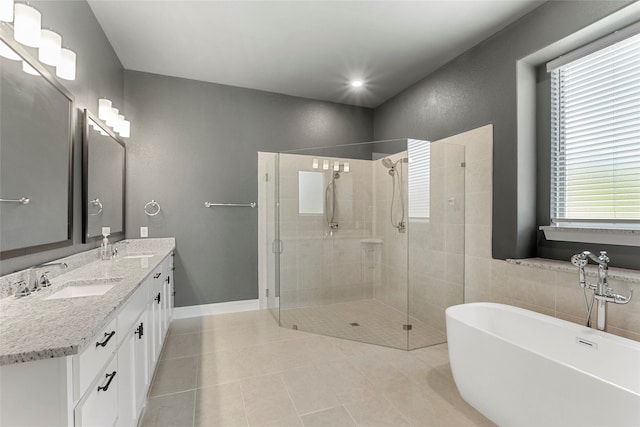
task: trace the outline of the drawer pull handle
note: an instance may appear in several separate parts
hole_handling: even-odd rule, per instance
[[[108,379],[107,383],[103,386],[98,386],[97,391],[107,391],[112,381],[116,375],[116,371],[114,371],[110,374],[106,374],[106,378],[108,378]]]
[[[157,296],[154,298],[155,302],[156,300],[159,305],[160,303],[161,295],[160,291]]]
[[[103,346],[101,347],[105,347],[111,338],[115,335],[115,331],[113,331],[109,333],[105,332],[105,335],[104,333],[105,339],[101,342],[96,342],[96,347]]]
[[[170,284],[170,276],[167,276],[166,281],[167,284]]]
[[[138,334],[138,338],[141,339],[144,334],[144,330],[143,323],[142,321],[136,330],[135,332],[134,330],[134,335],[137,334]]]
[[[158,274],[155,274],[153,278],[156,279],[160,277],[161,275],[161,273],[156,273]]]

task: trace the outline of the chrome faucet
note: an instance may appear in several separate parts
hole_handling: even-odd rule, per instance
[[[46,271],[41,274],[39,280],[36,274],[36,279],[33,281],[34,285],[32,291],[37,291],[43,287],[48,287],[52,285],[48,277],[49,271]],[[49,267],[53,267],[66,268],[68,267],[67,263],[63,262],[56,263],[46,263],[34,266],[29,269],[34,272],[39,269]]]
[[[631,300],[633,293],[632,288],[628,297],[613,293],[611,288],[608,287],[608,265],[610,261],[606,251],[601,251],[599,257],[588,251],[583,251],[582,253],[576,254],[571,257],[571,262],[579,268],[579,283],[585,292],[585,304],[587,311],[587,326],[591,327],[591,312],[595,301],[597,301],[597,329],[604,331],[606,324],[606,314],[607,302],[611,302],[617,304],[626,304]],[[586,282],[584,267],[588,264],[589,258],[598,264],[598,284],[591,284]],[[593,292],[591,304],[588,304],[586,294],[587,288]]]

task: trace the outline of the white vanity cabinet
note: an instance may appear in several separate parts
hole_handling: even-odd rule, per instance
[[[171,254],[169,254],[118,308],[115,314],[84,346],[79,354],[0,366],[0,425],[4,427],[19,426],[136,426],[145,404],[150,383],[167,331],[173,308],[171,293],[172,285]],[[74,313],[68,313],[71,320]]]

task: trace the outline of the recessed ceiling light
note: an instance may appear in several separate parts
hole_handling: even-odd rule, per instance
[[[360,80],[355,80],[351,82],[351,84],[352,86],[357,88],[363,86],[363,82]]]

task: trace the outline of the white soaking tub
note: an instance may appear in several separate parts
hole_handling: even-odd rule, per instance
[[[450,307],[445,311],[450,362],[455,382],[463,398],[480,412],[500,426],[565,427],[591,426],[606,427],[623,426],[640,427],[640,343],[583,326],[512,306],[492,303],[471,303]]]

